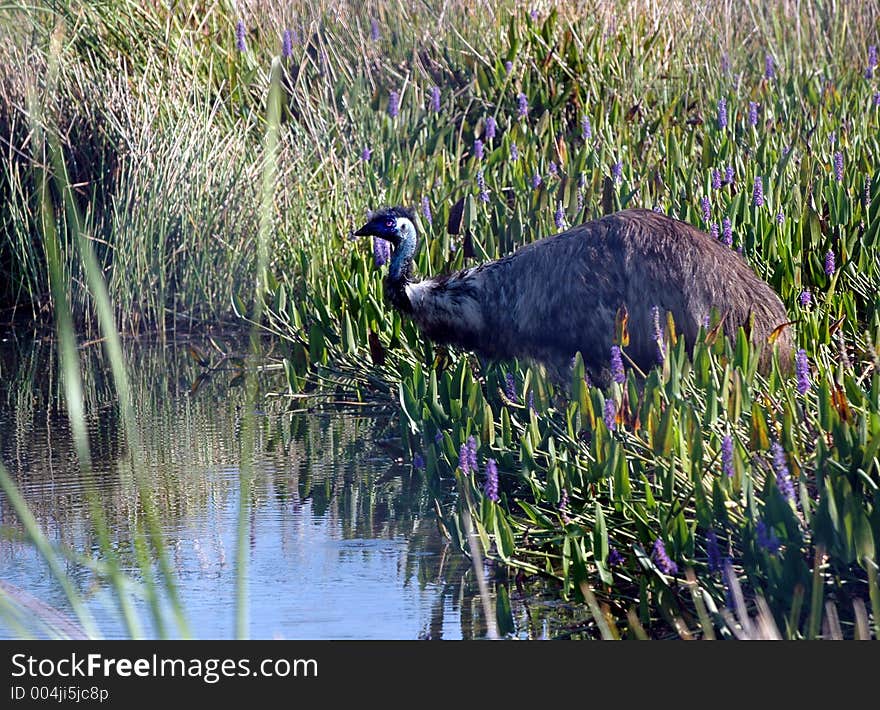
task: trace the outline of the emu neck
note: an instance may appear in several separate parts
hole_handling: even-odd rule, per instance
[[[402,220],[400,226],[400,240],[393,253],[386,281],[386,294],[394,307],[407,312],[411,311],[411,305],[406,292],[406,285],[411,281],[413,259],[417,244],[417,238],[414,228],[408,220]]]

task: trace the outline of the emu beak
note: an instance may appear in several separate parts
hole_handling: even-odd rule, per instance
[[[359,229],[353,233],[355,237],[356,236],[367,236],[373,234],[369,229],[369,222]]]

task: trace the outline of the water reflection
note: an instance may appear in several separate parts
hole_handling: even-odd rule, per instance
[[[387,417],[287,412],[284,401],[267,398],[260,405],[249,527],[250,635],[257,638],[478,638],[485,635],[485,624],[469,561],[451,549],[439,533],[433,511],[434,504],[418,473],[392,458],[382,440],[394,435],[394,423]],[[143,467],[150,482],[146,493],[160,516],[164,543],[172,559],[181,598],[193,634],[205,638],[229,638],[233,629],[236,526],[242,406],[242,388],[233,386],[235,371],[217,371],[193,392],[192,385],[203,372],[181,344],[129,343],[127,355],[144,449]],[[0,454],[48,537],[85,558],[100,554],[83,477],[78,468],[57,375],[57,353],[49,341],[8,339],[0,345]],[[145,492],[132,479],[108,367],[99,346],[82,349],[88,428],[99,504],[109,525],[112,544],[129,574],[139,579],[134,548],[135,533],[143,523]],[[0,496],[0,579],[16,598],[70,613],[64,595],[33,548],[20,540],[23,530],[6,499]],[[89,604],[105,636],[125,633],[110,587],[85,564],[70,561],[66,570]],[[514,599],[519,636],[549,636],[547,620],[534,617],[525,601]],[[28,614],[0,616],[0,635],[42,632],[15,627],[16,620],[27,626]],[[267,391],[281,389],[280,381],[264,381]],[[503,575],[487,570],[494,584],[504,583]],[[139,603],[144,624],[148,616],[144,602]]]

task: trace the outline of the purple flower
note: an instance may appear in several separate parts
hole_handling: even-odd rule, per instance
[[[389,242],[378,237],[373,237],[373,246],[374,262],[377,267],[381,267],[389,261],[391,253],[391,246]]]
[[[533,189],[537,189],[542,183],[542,179],[536,170],[532,178],[531,183]]]
[[[609,431],[614,431],[616,424],[617,407],[613,399],[608,398],[605,402],[603,419],[606,426]]]
[[[432,215],[429,198],[427,196],[423,196],[421,200],[421,205],[422,213],[428,224],[431,225],[432,223]]]
[[[549,164],[548,169],[549,174],[554,176],[558,174],[558,168],[557,164],[553,161],[552,160]]]
[[[877,45],[869,45],[868,50],[868,63],[864,75],[867,80],[873,78],[874,70],[878,63]]]
[[[836,141],[836,134],[833,132],[831,132],[828,137],[829,143],[830,146],[833,147]]]
[[[487,141],[491,141],[495,138],[497,129],[497,124],[494,117],[490,116],[486,118],[484,130],[484,136]]]
[[[484,156],[483,142],[478,138],[474,140],[473,147],[473,153],[476,160],[482,160]]]
[[[722,130],[726,128],[728,124],[727,106],[726,99],[722,98],[718,100],[717,109],[717,118],[718,128]]]
[[[504,66],[506,74],[510,74],[512,70],[513,66],[513,62],[508,60],[504,62]]]
[[[729,557],[722,555],[717,539],[717,535],[714,530],[709,530],[706,537],[707,541],[707,558],[708,568],[711,573],[719,572],[724,568],[725,562],[729,562]]]
[[[443,434],[441,430],[438,430],[435,434],[434,440],[437,445],[443,441]]]
[[[478,469],[477,444],[475,438],[472,434],[467,440],[467,452],[469,469],[475,473]]]
[[[704,222],[708,224],[711,219],[711,204],[708,196],[701,197],[701,204],[702,214]]]
[[[622,385],[625,381],[625,377],[624,366],[622,361],[621,350],[619,346],[615,345],[611,347],[611,375],[615,382]]]
[[[539,13],[537,9],[533,8],[530,12],[530,16],[533,21],[537,21],[539,17]]]
[[[658,364],[662,364],[665,359],[664,346],[663,329],[660,322],[660,308],[656,305],[652,307],[653,335],[656,347],[655,356]]]
[[[607,562],[609,567],[614,566],[621,565],[624,561],[624,557],[616,548],[612,547],[609,551]]]
[[[722,74],[729,74],[731,67],[728,53],[723,51],[721,58],[721,64],[720,68]]]
[[[361,160],[365,162],[369,161],[372,153],[372,149],[366,146],[361,153]]]
[[[728,247],[732,246],[733,242],[733,238],[731,221],[729,217],[724,217],[722,221],[722,242]]]
[[[765,79],[770,80],[774,79],[776,75],[775,70],[775,60],[771,54],[767,53],[765,56],[765,74],[764,72]]]
[[[518,402],[518,396],[516,388],[515,379],[513,373],[507,373],[505,380],[505,393],[507,397],[511,402],[516,403]]]
[[[488,499],[496,503],[500,500],[498,490],[498,472],[495,460],[490,458],[486,464],[486,480],[484,486],[484,493]]]
[[[784,222],[784,215],[782,211],[779,211],[776,216],[776,223],[781,226]]]
[[[810,291],[805,289],[801,293],[799,297],[799,302],[802,308],[806,308],[810,306],[811,300],[811,295]]]
[[[614,182],[622,182],[622,173],[623,165],[622,160],[613,164],[611,168],[611,175]]]
[[[529,110],[528,99],[524,93],[520,93],[517,95],[518,113],[518,118],[525,118],[528,114]]]
[[[732,436],[728,434],[723,437],[721,445],[721,455],[722,471],[728,478],[732,478],[734,474],[734,446]]]
[[[556,211],[554,217],[554,221],[557,229],[563,230],[565,226],[565,214],[561,203],[559,203]]]
[[[735,172],[733,166],[728,165],[725,170],[725,184],[732,186],[734,182]]]
[[[531,412],[537,412],[537,411],[534,404],[534,392],[530,390],[528,398],[528,407]]]
[[[561,492],[558,508],[562,519],[565,524],[568,524],[571,520],[568,514],[569,510],[569,497],[568,492],[564,487]]]
[[[751,127],[756,127],[758,122],[758,104],[755,102],[749,102],[748,122]]]
[[[283,33],[282,40],[282,58],[289,59],[292,55],[292,34],[290,29],[285,29]]]
[[[710,236],[717,240],[720,238],[719,227],[718,223],[712,223],[709,230]]]
[[[413,458],[412,466],[416,470],[424,470],[425,466],[425,462],[423,457],[420,453],[416,453]]]
[[[430,107],[433,112],[439,113],[441,109],[441,92],[439,86],[433,86],[430,91]]]
[[[509,155],[511,162],[515,162],[519,159],[519,155],[517,146],[514,142],[510,144]]]
[[[783,448],[778,442],[774,442],[771,446],[772,466],[776,476],[776,482],[778,490],[784,499],[791,502],[795,500],[795,492],[786,460],[785,452]]]
[[[661,205],[657,204],[653,206],[652,211],[659,214],[663,214],[663,209]]]
[[[829,249],[825,256],[824,263],[824,269],[826,276],[831,276],[834,272],[836,268],[835,259],[835,255],[833,250]]]
[[[833,162],[834,172],[836,180],[840,183],[843,179],[844,161],[842,153],[839,151],[834,153]]]
[[[798,349],[796,356],[796,365],[797,387],[800,394],[805,394],[811,387],[809,362],[806,353],[804,349]]]
[[[665,549],[663,541],[659,538],[654,541],[652,556],[661,572],[667,575],[673,575],[677,573],[678,569],[676,563],[670,559]]]
[[[755,178],[753,192],[753,207],[760,207],[764,205],[763,181],[761,176],[756,176]]]
[[[378,20],[375,18],[371,18],[371,30],[370,34],[371,40],[375,42],[380,40],[380,30]]]
[[[470,468],[468,448],[467,444],[463,444],[460,448],[459,457],[459,467],[462,473],[466,475],[470,473]]]
[[[592,129],[590,119],[587,115],[584,115],[582,119],[581,125],[582,131],[582,137],[585,142],[589,141],[592,137]]]
[[[247,48],[246,45],[246,33],[245,26],[242,20],[240,18],[236,24],[236,29],[235,33],[237,50],[241,52],[245,52]]]
[[[720,171],[714,168],[711,172],[711,185],[712,189],[717,190],[722,187],[722,176]]]
[[[758,545],[772,555],[776,555],[780,548],[780,542],[778,537],[771,528],[768,528],[763,520],[759,520],[756,526],[756,533]]]
[[[487,203],[490,201],[489,195],[486,186],[484,177],[483,170],[479,170],[476,177],[478,189],[479,189],[479,198],[482,202]]]
[[[391,91],[389,95],[388,107],[387,111],[389,116],[393,119],[399,115],[399,103],[400,99],[398,91]]]

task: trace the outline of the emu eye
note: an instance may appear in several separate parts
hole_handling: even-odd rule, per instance
[[[395,220],[391,219],[387,219],[385,222],[385,226],[389,228],[393,228],[395,225]]]

